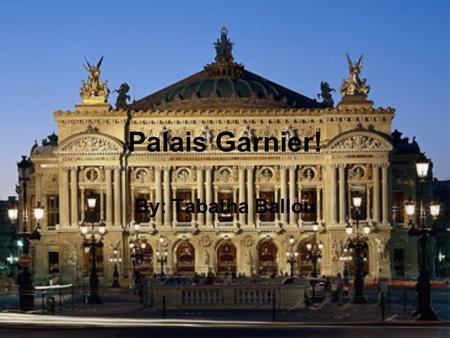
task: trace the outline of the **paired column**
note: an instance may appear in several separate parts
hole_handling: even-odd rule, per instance
[[[372,166],[373,186],[373,219],[374,223],[379,223],[380,219],[379,207],[380,199],[380,188],[379,171],[379,167],[378,165],[374,165]]]
[[[345,221],[346,208],[345,197],[345,166],[343,165],[339,165],[338,169],[339,173],[339,223],[344,225]]]
[[[204,193],[204,171],[203,167],[198,167],[197,170],[197,195],[199,200],[204,203],[204,198],[205,200]],[[198,213],[197,214],[197,221],[198,225],[204,225],[205,219],[205,214],[200,212]]]
[[[70,170],[70,188],[71,210],[71,222],[72,226],[77,226],[78,220],[78,168],[76,167],[71,167]]]
[[[387,224],[389,219],[388,214],[388,166],[383,164],[382,169],[382,222],[383,224]]]
[[[336,169],[334,164],[329,167],[330,169],[331,186],[330,213],[331,211],[330,219],[330,223],[332,224],[336,224],[337,222],[337,212],[336,201],[337,203],[336,196],[337,185],[336,178]]]
[[[290,206],[288,205],[287,178],[287,172],[286,167],[282,166],[280,168],[280,184],[281,184],[280,188],[281,198],[284,202],[285,208],[285,212],[282,212],[280,216],[281,216],[281,222],[284,226],[288,224],[288,214],[286,210],[290,209]]]
[[[120,167],[116,167],[115,169],[114,167],[114,222],[116,226],[120,226],[121,224],[121,169]]]
[[[164,223],[167,227],[171,225],[171,206],[172,202],[171,197],[171,192],[170,171],[170,167],[165,167],[164,170]]]
[[[163,225],[162,224],[162,210],[163,206],[162,205],[163,201],[162,194],[162,168],[158,167],[155,167],[155,198],[156,202],[159,207],[156,213],[155,218],[155,222],[157,226]]]
[[[212,167],[207,167],[205,171],[205,201],[208,206],[212,203]],[[208,212],[206,214],[206,225],[208,226],[212,226],[213,224],[212,213]]]
[[[242,203],[246,201],[245,194],[245,174],[244,167],[239,166],[238,170],[239,190],[239,194],[238,203]],[[239,223],[241,226],[245,224],[246,220],[245,213],[239,213]]]
[[[318,187],[316,189],[316,221],[319,225],[321,222],[321,213],[320,215],[321,209],[321,189],[322,188]]]
[[[248,214],[248,220],[247,222],[249,226],[253,226],[254,224],[254,198],[255,200],[254,193],[254,170],[253,166],[249,166],[247,169],[247,192]]]
[[[295,181],[296,167],[294,166],[290,166],[289,169],[289,201],[291,205],[296,202],[296,186],[297,186]],[[293,212],[289,212],[289,223],[292,227],[296,225],[297,218],[297,214]]]
[[[110,168],[105,168],[106,191],[106,225],[108,226],[112,226],[113,224],[113,193],[112,186],[113,188],[112,175],[112,169]]]
[[[70,218],[69,201],[70,197],[69,192],[69,169],[64,167],[60,170],[60,176],[59,181],[60,179],[59,190],[59,195],[61,199],[60,204],[60,217],[61,215],[60,222],[62,227],[66,227],[70,225]]]

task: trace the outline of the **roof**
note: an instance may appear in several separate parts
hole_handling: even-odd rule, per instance
[[[235,62],[232,53],[232,44],[228,37],[228,32],[224,26],[221,31],[221,36],[215,44],[216,57],[214,62],[205,66],[203,70],[169,86],[132,103],[126,107],[132,110],[148,110],[156,108],[164,109],[215,108],[229,107],[244,108],[323,108],[327,106],[322,103],[282,86],[256,74],[246,70],[243,65]]]

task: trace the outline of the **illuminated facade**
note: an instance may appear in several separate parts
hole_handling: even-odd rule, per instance
[[[371,224],[367,262],[368,278],[391,277],[390,253],[388,243],[391,237],[392,189],[390,159],[392,149],[391,130],[394,108],[374,108],[373,102],[367,99],[368,86],[359,77],[363,60],[353,64],[349,59],[350,77],[344,82],[341,101],[334,107],[327,83],[322,83],[322,103],[290,90],[250,72],[234,61],[226,31],[222,30],[220,39],[215,44],[217,55],[215,61],[199,72],[177,83],[132,103],[127,103],[127,86],[121,88],[116,110],[108,104],[106,83],[90,75],[81,92],[82,101],[74,111],[57,111],[54,116],[58,126],[58,139],[53,135],[40,146],[33,147],[30,158],[33,163],[33,171],[27,183],[27,207],[21,204],[20,225],[30,228],[35,222],[29,217],[31,209],[39,200],[45,208],[41,240],[34,243],[33,264],[37,279],[45,280],[51,274],[57,274],[64,281],[80,280],[86,275],[89,257],[82,248],[79,223],[87,217],[86,197],[92,195],[98,199],[94,221],[104,220],[107,228],[103,248],[97,258],[102,281],[110,283],[114,266],[108,262],[117,248],[122,259],[120,270],[121,278],[128,277],[133,266],[128,242],[135,237],[132,224],[140,223],[140,239],[147,243],[138,267],[145,273],[158,273],[160,269],[155,252],[167,251],[166,272],[179,275],[213,272],[217,274],[235,273],[267,275],[289,273],[286,252],[292,249],[299,252],[295,273],[309,273],[312,265],[306,260],[305,245],[313,239],[313,224],[320,224],[316,239],[324,244],[320,266],[320,275],[335,275],[344,271],[345,224],[353,221],[352,196],[362,196],[361,224]],[[184,137],[188,131],[194,136],[203,135],[208,141],[224,129],[240,136],[280,136],[282,132],[310,137],[320,131],[321,152],[278,153],[274,152],[247,153],[218,151],[211,141],[206,152],[164,152],[154,153],[138,148],[131,153],[127,147],[129,131],[138,131],[158,137],[164,133]],[[198,199],[207,203],[229,200],[248,203],[248,214],[191,214],[175,209],[170,201],[174,198],[192,201]],[[301,213],[255,213],[255,197],[271,202],[282,200],[307,201],[315,206],[314,210]],[[153,217],[137,212],[134,201],[138,198],[165,204],[165,213],[159,212]],[[22,180],[19,184],[19,197],[22,202],[25,191]]]

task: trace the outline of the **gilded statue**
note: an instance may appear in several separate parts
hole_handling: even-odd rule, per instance
[[[101,72],[100,68],[103,60],[103,56],[96,65],[91,65],[86,59],[86,64],[83,64],[83,66],[88,72],[88,81],[82,81],[82,85],[80,91],[80,95],[82,98],[84,103],[104,103],[107,99],[110,92],[107,86],[107,81],[100,80],[100,76]]]
[[[349,75],[348,79],[344,80],[342,86],[340,90],[342,96],[351,95],[349,96],[356,95],[367,95],[370,90],[370,86],[366,84],[367,78],[362,79],[361,80],[359,76],[362,70],[363,66],[363,56],[361,55],[359,59],[355,64],[347,53],[347,59],[349,67]]]

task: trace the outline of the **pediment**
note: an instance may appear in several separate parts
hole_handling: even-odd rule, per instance
[[[371,151],[378,152],[380,151],[387,152],[391,151],[393,147],[387,136],[383,134],[370,131],[352,131],[338,136],[331,141],[327,147],[331,152],[354,151]]]
[[[82,133],[73,136],[63,141],[58,150],[58,154],[117,154],[123,152],[123,144],[119,141],[109,136],[98,133]]]

